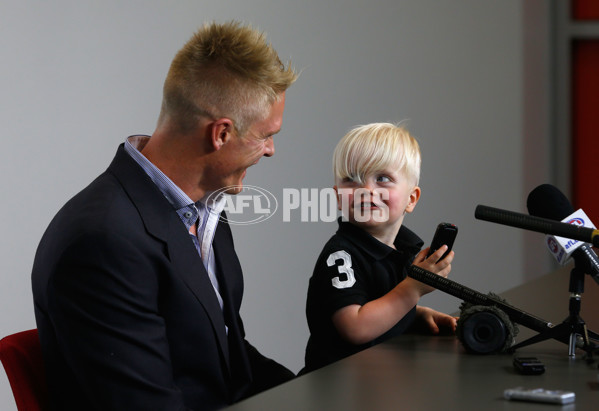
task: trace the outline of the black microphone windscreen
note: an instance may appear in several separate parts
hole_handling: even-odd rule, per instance
[[[570,215],[575,211],[571,203],[561,191],[555,186],[548,184],[542,184],[531,191],[527,199],[527,208],[530,215],[549,219],[557,221],[560,221]]]

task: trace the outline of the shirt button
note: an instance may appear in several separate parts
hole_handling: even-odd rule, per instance
[[[189,211],[184,213],[184,217],[189,219],[190,218],[191,218],[193,214],[191,214],[193,213]]]

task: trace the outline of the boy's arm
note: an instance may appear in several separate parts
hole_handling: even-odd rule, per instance
[[[435,289],[411,278],[407,277],[388,293],[381,297],[362,305],[353,304],[339,309],[333,314],[332,321],[340,335],[351,343],[357,345],[367,343],[382,335],[390,329],[408,313],[417,303],[420,297]],[[443,254],[447,247],[443,246],[434,253],[427,259],[426,254],[428,248],[420,252],[414,260],[414,264],[427,270],[438,274],[447,277],[451,269],[451,263],[454,257],[453,251],[444,259],[435,263]]]

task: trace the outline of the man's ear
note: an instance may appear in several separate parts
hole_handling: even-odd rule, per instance
[[[214,150],[218,150],[232,138],[234,126],[232,120],[225,118],[221,118],[211,122],[209,130],[211,143]]]
[[[410,213],[413,211],[416,205],[419,200],[421,194],[421,190],[419,186],[415,186],[412,190],[409,197],[409,202],[406,207],[405,212]]]

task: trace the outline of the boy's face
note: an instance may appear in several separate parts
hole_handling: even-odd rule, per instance
[[[337,181],[337,185],[334,187],[337,193],[338,207],[349,222],[360,227],[376,237],[387,234],[395,236],[401,225],[406,212],[412,212],[420,196],[420,188],[412,184],[405,176],[395,169],[389,167],[384,170],[366,175],[361,183],[350,178],[345,178]]]

